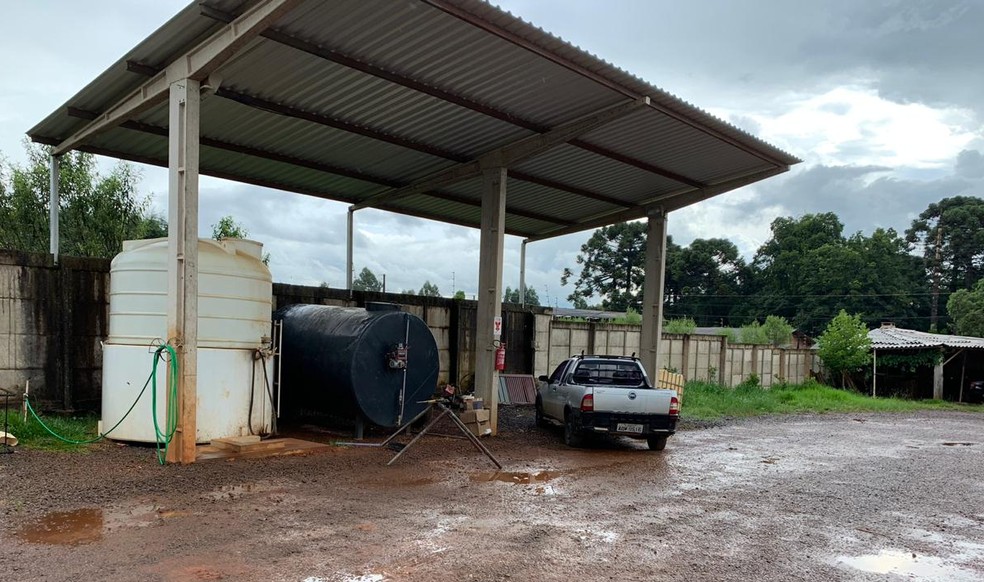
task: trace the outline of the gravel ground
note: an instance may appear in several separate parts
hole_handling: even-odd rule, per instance
[[[0,457],[0,571],[4,580],[257,580],[369,582],[388,580],[452,581],[463,580],[835,580],[984,580],[984,417],[955,412],[774,417],[685,425],[661,454],[627,438],[597,442],[582,450],[563,447],[559,431],[533,429],[530,409],[503,408],[500,436],[485,441],[506,467],[500,473],[464,440],[425,438],[392,467],[385,466],[393,452],[376,448],[334,448],[305,456],[197,463],[191,466],[156,466],[152,449],[105,444],[81,453],[24,451]]]

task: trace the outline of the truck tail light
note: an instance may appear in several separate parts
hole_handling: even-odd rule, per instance
[[[670,399],[669,416],[679,416],[680,410],[680,406],[678,397],[674,396]]]
[[[581,401],[580,408],[582,412],[589,412],[594,410],[593,394],[588,394],[583,397]]]

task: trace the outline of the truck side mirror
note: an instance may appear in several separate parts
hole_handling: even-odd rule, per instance
[[[540,375],[538,378],[539,381],[545,382],[549,382],[549,377],[546,375]]]

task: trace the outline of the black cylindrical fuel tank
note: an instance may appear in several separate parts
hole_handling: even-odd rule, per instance
[[[279,309],[273,319],[282,321],[281,382],[281,409],[286,415],[322,414],[354,418],[359,414],[372,423],[384,427],[394,427],[410,421],[428,406],[420,403],[435,394],[439,371],[439,357],[435,338],[425,323],[415,315],[382,306],[366,309],[316,305],[292,305]]]

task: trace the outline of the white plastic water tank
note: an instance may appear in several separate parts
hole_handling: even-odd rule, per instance
[[[268,384],[273,378],[272,357],[263,362],[254,358],[257,349],[267,348],[271,333],[272,277],[262,259],[262,244],[255,241],[236,239],[199,239],[198,296],[197,442],[207,442],[215,438],[269,432],[273,408]],[[107,430],[119,421],[133,403],[147,379],[153,362],[152,352],[167,334],[168,242],[166,238],[124,242],[123,251],[113,259],[110,277],[109,335],[103,350],[102,430]],[[153,442],[156,436],[152,418],[151,393],[149,387],[134,409],[110,437],[118,440]],[[163,427],[165,421],[166,365],[158,368],[158,424]]]
[[[255,241],[236,239],[215,240],[202,238],[199,242],[198,274],[199,297],[198,302],[199,321],[198,340],[199,347],[216,348],[253,348],[261,336],[269,335],[272,303],[272,278],[269,270],[262,260],[262,244]],[[163,337],[167,330],[167,238],[123,242],[123,252],[112,260],[110,286],[109,343],[147,346],[152,341]]]

